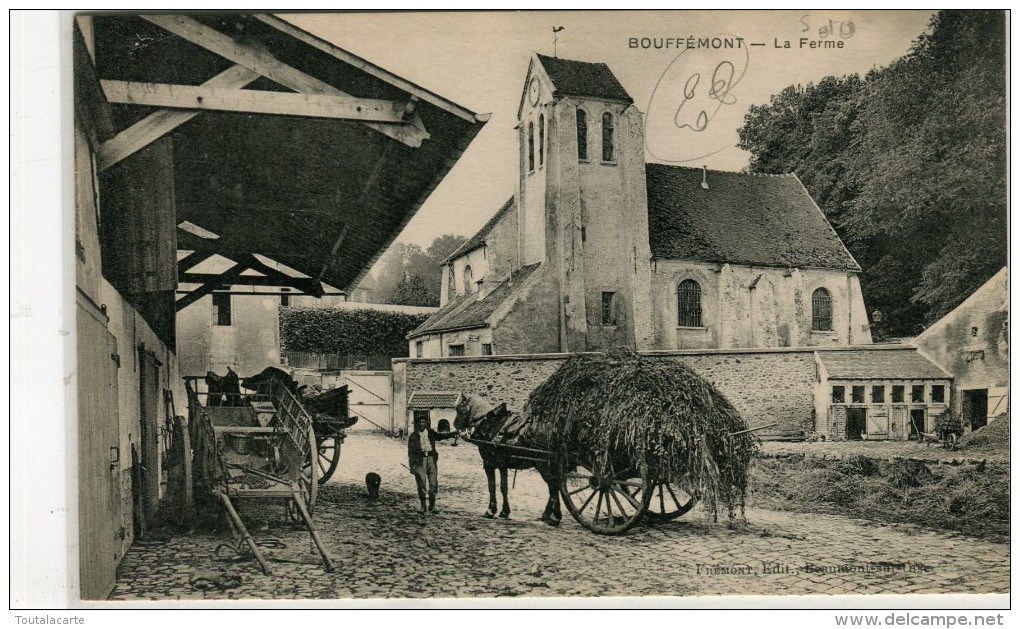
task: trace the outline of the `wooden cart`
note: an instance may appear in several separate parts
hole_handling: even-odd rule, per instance
[[[267,575],[271,572],[255,541],[239,516],[234,503],[239,499],[284,500],[287,517],[305,524],[328,572],[332,572],[334,567],[313,525],[312,516],[318,488],[319,466],[311,463],[318,447],[311,417],[292,393],[285,387],[270,383],[255,394],[244,394],[231,401],[231,405],[205,405],[195,383],[202,378],[190,377],[185,379],[189,402],[189,411],[196,482],[200,489],[207,491],[221,504],[234,531],[242,539]]]

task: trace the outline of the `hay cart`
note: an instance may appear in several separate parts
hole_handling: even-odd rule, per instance
[[[483,419],[480,423],[499,426],[488,438],[464,438],[468,442],[481,447],[494,448],[508,456],[511,469],[521,469],[533,466],[557,471],[560,495],[571,516],[585,528],[597,534],[612,535],[624,534],[644,519],[655,524],[681,518],[695,507],[699,499],[695,492],[684,490],[676,480],[662,477],[657,470],[643,462],[630,461],[616,453],[611,453],[606,464],[598,464],[575,454],[565,460],[557,452],[518,445],[515,437],[527,429],[520,417],[509,413],[504,403],[489,413],[494,422]],[[774,424],[740,432],[751,432],[770,427]]]
[[[283,500],[287,517],[306,526],[327,570],[332,573],[334,567],[313,525],[312,518],[320,475],[320,466],[312,463],[319,447],[311,416],[293,394],[283,385],[272,381],[254,394],[242,394],[229,400],[228,405],[203,405],[203,395],[196,385],[201,378],[187,377],[185,381],[188,399],[196,484],[221,504],[233,530],[247,546],[266,575],[271,572],[256,542],[243,523],[235,506],[236,500]]]

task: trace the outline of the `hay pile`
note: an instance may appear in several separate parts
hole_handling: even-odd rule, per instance
[[[688,366],[673,361],[645,359],[631,350],[618,350],[605,354],[574,355],[530,395],[524,411],[530,421],[530,438],[565,459],[588,463],[596,474],[609,469],[637,469],[644,461],[650,478],[671,482],[702,501],[714,515],[723,504],[733,519],[736,507],[743,511],[750,462],[760,443],[754,433],[730,434],[749,428],[728,400]]]
[[[972,452],[985,452],[989,453],[1008,452],[1010,447],[1009,436],[1009,415],[1004,415],[997,418],[985,426],[963,437],[958,445],[960,449]]]

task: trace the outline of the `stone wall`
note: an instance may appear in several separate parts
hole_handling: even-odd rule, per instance
[[[779,426],[763,431],[763,435],[800,431],[814,431],[814,402],[816,374],[813,351],[804,349],[780,349],[771,351],[761,350],[647,352],[643,354],[658,360],[682,361],[717,386],[741,413],[750,426],[756,426],[777,422]],[[529,356],[501,356],[454,359],[398,359],[394,361],[394,409],[406,408],[406,397],[412,391],[457,390],[477,394],[493,402],[505,402],[512,411],[522,410],[531,392],[554,372],[570,356],[565,354],[544,354]]]

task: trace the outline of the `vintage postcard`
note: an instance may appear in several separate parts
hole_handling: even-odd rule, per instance
[[[67,18],[73,77],[74,219],[78,529],[74,594],[85,606],[251,604],[279,601],[422,606],[594,606],[609,598],[627,605],[800,607],[813,594],[812,607],[1006,607],[1010,591],[1007,204],[1007,11],[762,11],[80,14]],[[946,624],[940,615],[833,614],[837,624]],[[953,624],[997,624],[1003,617],[971,609]]]

